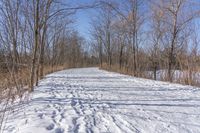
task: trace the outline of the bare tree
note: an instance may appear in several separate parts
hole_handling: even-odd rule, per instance
[[[120,70],[122,69],[122,65],[123,65],[124,60],[123,56],[124,58],[125,47],[127,46],[127,42],[128,38],[127,32],[125,26],[126,28],[126,20],[125,22],[122,18],[122,20],[118,21],[113,25],[114,39],[116,40],[115,45],[117,45],[118,61]]]
[[[98,50],[94,51],[98,53],[99,63],[101,68],[103,64],[103,31],[102,27],[100,23],[98,23],[98,17],[97,20],[93,20],[92,24],[92,28],[93,28],[91,31],[91,33],[93,37],[96,42],[94,42],[94,46],[95,45],[94,47]]]
[[[184,37],[185,39],[184,31],[188,25],[192,20],[195,17],[191,14],[188,14],[186,8],[187,4],[187,0],[174,0],[166,1],[162,0],[159,6],[163,12],[164,17],[163,21],[165,24],[165,28],[167,31],[165,35],[165,39],[167,40],[166,44],[169,44],[167,48],[168,50],[168,79],[171,83],[173,79],[172,69],[174,69],[175,64],[176,60],[175,59],[176,55],[176,51],[183,43]]]
[[[44,9],[44,13],[42,23],[41,25],[43,28],[41,35],[40,39],[41,38],[40,53],[39,63],[40,67],[40,73],[39,77],[42,78],[44,74],[43,70],[44,68],[44,52],[46,41],[47,32],[46,34],[48,26],[48,21],[50,13],[50,10],[53,0],[44,1],[47,2],[43,4],[47,5],[43,7],[45,7]]]
[[[37,58],[37,56],[39,41],[39,23],[40,19],[39,17],[40,13],[39,15],[40,11],[39,9],[40,5],[40,0],[36,0],[36,1],[33,0],[34,8],[34,48],[33,53],[31,66],[30,79],[30,91],[33,91],[34,81],[34,79],[36,75],[36,70],[37,66],[36,65],[38,56]]]
[[[150,35],[152,39],[152,44],[153,44],[151,48],[150,49],[150,60],[152,65],[153,71],[153,75],[155,81],[157,79],[156,75],[157,77],[157,72],[159,65],[160,61],[160,57],[162,38],[165,31],[164,32],[162,20],[163,15],[163,11],[153,5],[152,6],[152,17],[151,15],[152,21],[152,31],[150,31]]]
[[[105,50],[107,57],[107,66],[108,64],[109,68],[111,68],[112,62],[112,52],[113,48],[112,43],[112,32],[115,15],[114,10],[115,3],[111,1],[109,2],[105,1],[101,1],[102,7],[101,5],[101,9],[99,15],[101,19],[100,23],[99,21],[101,28],[101,43],[105,44],[104,45]]]

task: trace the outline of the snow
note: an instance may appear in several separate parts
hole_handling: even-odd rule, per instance
[[[189,78],[189,72],[187,71],[176,70],[172,70],[173,80],[175,82],[184,82],[184,81],[188,76]],[[165,79],[166,78],[167,78],[168,73],[166,69],[160,69],[162,70],[157,70],[156,73],[157,80],[161,81]],[[195,82],[196,84],[200,84],[200,72],[191,72],[191,77],[194,83]],[[153,71],[146,71],[145,76],[149,78],[153,79],[154,75]]]
[[[4,124],[4,133],[85,133],[170,133],[200,133],[200,89],[195,87],[185,86],[157,81],[142,79],[106,71],[95,68],[80,68],[78,69],[71,69],[58,72],[48,75],[42,80],[40,81],[39,85],[31,95],[28,103],[25,102],[15,107],[17,111],[10,114],[7,120]]]

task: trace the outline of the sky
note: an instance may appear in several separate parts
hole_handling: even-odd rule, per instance
[[[94,17],[95,18],[96,18],[98,14],[98,10],[96,9],[86,9],[82,10],[78,10],[74,17],[75,21],[75,23],[73,25],[74,29],[78,31],[80,35],[84,37],[86,40],[90,40],[91,36],[90,29],[91,31],[91,23]],[[94,3],[97,0],[69,0],[71,4],[75,7],[77,7],[79,5],[85,5]],[[116,2],[120,4],[123,4],[124,0],[113,0]]]
[[[87,40],[91,39],[90,38],[90,30],[92,17],[94,17],[97,12],[95,9],[86,9],[82,10],[78,10],[76,14],[74,15],[75,23],[73,25],[74,29],[78,31],[80,35],[84,37]],[[72,2],[74,6],[78,6],[78,4],[90,4],[94,2],[94,0],[75,0]]]
[[[98,13],[97,9],[85,9],[83,10],[78,10],[76,14],[74,16],[75,23],[73,24],[73,28],[79,32],[80,36],[84,37],[86,40],[90,40],[91,39],[91,35],[90,31],[91,29],[91,25],[92,19],[98,15]],[[95,2],[95,0],[69,0],[72,4],[72,5],[76,7],[76,6],[81,5],[87,4],[91,4]],[[114,0],[117,2],[121,4],[123,3],[122,1],[124,0]],[[195,1],[200,1],[198,0],[192,0]],[[145,9],[146,9],[146,7],[142,7]],[[200,21],[196,21],[199,23],[200,23]],[[147,11],[145,10],[145,12],[149,12]],[[145,27],[148,28],[148,26]]]

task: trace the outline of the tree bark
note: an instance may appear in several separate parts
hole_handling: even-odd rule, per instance
[[[37,69],[36,62],[37,64],[37,53],[38,49],[39,33],[39,1],[41,0],[36,0],[36,7],[34,19],[35,22],[33,23],[35,23],[34,28],[34,49],[33,54],[31,67],[30,80],[30,91],[34,91],[34,82],[36,70],[34,69]]]

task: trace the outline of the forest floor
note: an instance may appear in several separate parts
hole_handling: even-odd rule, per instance
[[[85,133],[167,133],[171,132],[176,133],[200,133],[200,89],[195,87],[173,84],[145,79],[137,78],[116,73],[104,71],[97,68],[81,68],[79,69],[72,69],[61,71],[47,75],[44,79],[40,81],[39,85],[32,94],[30,94],[28,102],[22,102],[16,106],[14,111],[8,115],[7,119],[4,123],[3,133]]]

